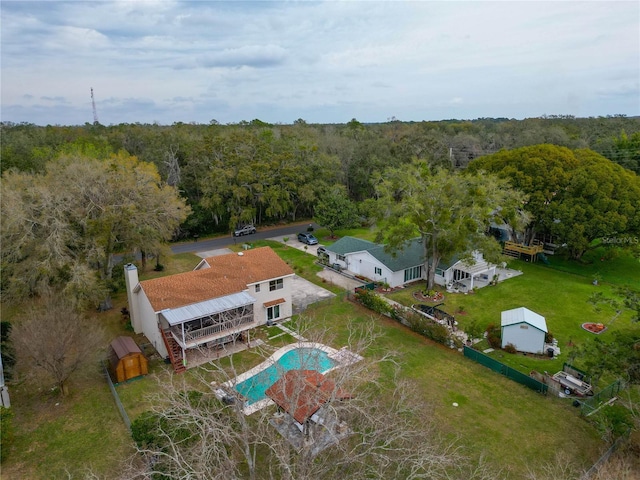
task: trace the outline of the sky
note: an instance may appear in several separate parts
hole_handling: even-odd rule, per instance
[[[73,125],[93,122],[92,89],[99,122],[105,125],[124,123],[234,123],[256,119],[271,123],[289,124],[300,118],[309,123],[345,123],[354,118],[361,122],[413,121],[491,117],[524,118],[552,115],[599,116],[622,114],[630,116],[640,115],[640,2],[518,1],[331,1],[323,2],[265,1],[251,2],[146,0],[78,1],[1,1],[1,47],[0,121],[41,124]]]

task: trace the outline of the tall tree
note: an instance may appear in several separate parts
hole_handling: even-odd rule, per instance
[[[453,172],[442,169],[432,171],[425,162],[414,162],[410,167],[388,170],[378,189],[382,239],[391,251],[397,251],[413,239],[420,237],[424,246],[424,267],[427,274],[427,289],[433,288],[436,267],[441,260],[449,260],[455,255],[469,258],[474,250],[481,251],[488,260],[497,260],[499,253],[499,244],[485,234],[492,220],[514,225],[521,221],[519,210],[525,200],[525,196],[511,188],[507,182],[490,175]]]
[[[322,195],[315,209],[315,217],[317,222],[321,225],[329,229],[332,237],[336,229],[354,227],[357,220],[357,213],[356,206],[347,196],[346,188],[341,185],[336,185]]]
[[[105,285],[111,278],[115,253],[141,250],[157,253],[163,243],[170,239],[177,226],[186,218],[189,210],[174,188],[162,183],[155,167],[123,153],[103,161],[85,157],[64,157],[48,164],[45,174],[8,172],[3,176],[2,219],[2,264],[8,290],[19,297],[35,293],[43,287],[54,285],[78,300],[96,301],[96,292],[103,294]]]
[[[476,160],[470,164],[469,170],[473,172],[488,171],[511,181],[512,185],[530,196],[525,208],[534,217],[528,237],[533,239],[538,231],[556,236],[559,244],[566,244],[570,256],[578,260],[589,247],[592,241],[599,238],[627,235],[637,235],[640,231],[640,177],[590,150],[572,150],[552,145],[538,145],[509,151],[503,151]]]
[[[33,366],[45,373],[49,379],[54,381],[61,394],[66,395],[68,391],[68,380],[81,365],[94,361],[96,352],[103,344],[105,335],[102,328],[79,312],[73,304],[60,296],[51,293],[44,297],[41,304],[33,305],[16,321],[11,333],[11,338],[17,353],[17,364],[20,371],[33,371]]]

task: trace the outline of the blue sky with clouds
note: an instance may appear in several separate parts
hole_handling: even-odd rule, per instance
[[[640,115],[640,2],[516,1],[423,1],[235,2],[150,0],[78,1],[1,1],[1,120],[42,124],[80,124],[93,121],[90,88],[94,90],[99,119],[104,124],[198,122],[232,123],[256,118],[273,123],[290,123],[299,118],[315,123],[344,123],[355,117],[362,122],[382,122],[392,117],[405,121],[490,117],[526,118],[548,114],[591,116],[615,114]]]

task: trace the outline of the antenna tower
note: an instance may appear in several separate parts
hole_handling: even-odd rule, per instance
[[[95,104],[93,88],[91,86],[91,97],[93,113],[94,124],[99,124],[99,123],[96,106]]]

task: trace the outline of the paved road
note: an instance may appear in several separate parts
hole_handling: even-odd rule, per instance
[[[256,240],[263,240],[280,236],[289,236],[295,241],[297,233],[306,231],[308,224],[298,224],[288,226],[264,229],[258,229],[257,233],[245,236],[239,237],[228,236],[182,243],[170,245],[173,253],[181,253],[207,251],[223,248],[235,244],[250,243]],[[313,223],[314,230],[319,228],[318,224]]]

